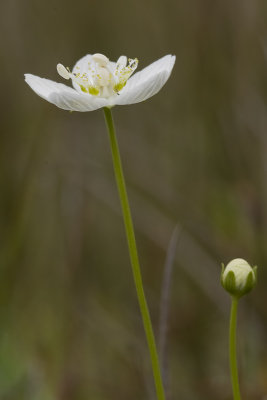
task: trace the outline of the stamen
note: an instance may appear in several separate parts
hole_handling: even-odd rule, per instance
[[[110,72],[105,68],[101,67],[98,70],[99,73],[97,75],[99,85],[104,87],[108,85],[110,76]]]
[[[92,56],[92,57],[95,62],[101,67],[105,67],[109,61],[109,59],[107,57],[102,54],[98,53],[97,53]]]
[[[129,67],[132,71],[132,73],[134,72],[138,65],[138,61],[139,62],[137,58],[133,59],[129,59]]]
[[[117,93],[122,90],[125,85],[126,85],[127,81],[129,78],[133,73],[137,67],[138,63],[138,59],[128,59],[128,63],[129,63],[126,67],[126,65],[122,66],[122,62],[125,63],[125,58],[124,60],[122,55],[117,62],[115,74],[117,81],[113,88],[113,90]]]
[[[63,65],[59,63],[58,65],[57,63],[57,71],[59,75],[65,79],[70,79],[70,72],[68,72],[68,71]]]
[[[118,60],[117,61],[116,65],[116,69],[120,69],[121,68],[126,67],[127,63],[127,57],[125,56],[120,56]]]

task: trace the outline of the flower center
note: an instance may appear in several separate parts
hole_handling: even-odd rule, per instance
[[[126,56],[121,56],[116,63],[110,62],[106,56],[97,53],[92,56],[84,69],[77,65],[71,74],[69,69],[60,64],[57,65],[57,70],[60,76],[66,79],[72,79],[74,87],[78,90],[80,90],[85,93],[95,96],[107,98],[114,96],[120,92],[126,84],[128,79],[133,73],[137,67],[138,63],[138,59],[128,59],[128,65]]]

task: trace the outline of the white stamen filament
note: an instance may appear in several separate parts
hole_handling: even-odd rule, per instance
[[[107,86],[109,83],[110,73],[106,68],[100,67],[98,70],[98,76],[97,74],[99,85],[100,86],[104,87]]]

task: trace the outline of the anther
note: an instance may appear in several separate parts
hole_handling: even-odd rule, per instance
[[[68,72],[68,70],[61,64],[57,64],[57,71],[59,75],[65,79],[70,79],[70,72]]]
[[[109,59],[105,56],[102,54],[97,53],[92,56],[92,57],[95,62],[101,67],[105,67],[109,61]]]

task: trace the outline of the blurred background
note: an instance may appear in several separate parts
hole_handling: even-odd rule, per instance
[[[23,73],[31,73],[60,82],[56,69],[58,61],[71,68],[85,53],[103,53],[114,61],[122,54],[139,59],[139,70],[166,54],[176,54],[177,61],[170,79],[159,94],[144,103],[114,108],[114,115],[134,220],[146,293],[162,357],[168,400],[232,400],[228,366],[228,323],[230,299],[220,286],[220,264],[240,256],[259,266],[259,281],[256,290],[240,302],[238,336],[242,399],[267,400],[267,296],[266,292],[267,230],[267,6],[265,1],[174,0],[100,1],[93,0],[63,1],[9,0],[0,4],[1,61],[0,208],[0,400],[139,400],[155,399],[150,363],[135,292],[102,110],[89,113],[70,113],[59,109],[38,97],[24,82]],[[168,324],[159,324],[162,308]],[[169,301],[161,303],[163,285]],[[167,271],[171,275],[169,284],[162,285]]]

